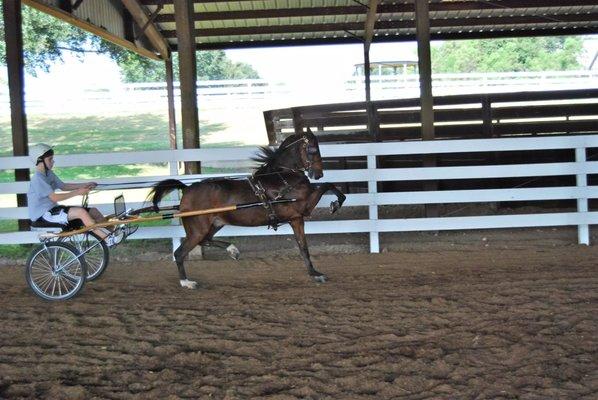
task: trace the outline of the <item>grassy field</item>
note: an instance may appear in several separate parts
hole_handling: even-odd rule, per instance
[[[133,115],[75,116],[28,116],[27,124],[30,144],[40,142],[52,144],[57,154],[73,154],[111,152],[160,150],[169,149],[167,115],[158,113],[146,113]],[[117,165],[89,167],[54,168],[63,181],[130,176],[156,175],[161,173],[168,174],[167,164],[149,164]],[[229,147],[246,145],[247,141],[231,141],[230,127],[224,122],[200,121],[200,141],[203,147]],[[0,118],[0,157],[12,155],[11,123],[9,117]],[[0,245],[0,253],[1,257],[25,258],[32,245]],[[17,231],[17,220],[0,220],[0,233]],[[14,181],[14,170],[0,170],[0,183]],[[237,171],[229,168],[212,168],[208,166],[202,166],[202,172],[209,173]],[[3,200],[0,195],[0,207],[6,207]],[[177,133],[181,149],[181,134]]]
[[[96,116],[51,118],[46,116],[33,117],[28,119],[29,144],[41,142],[51,144],[55,147],[55,151],[60,154],[73,154],[130,151],[162,150],[169,148],[168,136],[168,121],[166,116],[151,114],[139,114],[126,116]],[[94,167],[82,167],[64,168],[56,167],[56,171],[63,180],[105,178],[112,177],[145,175],[144,170],[149,170],[149,164],[131,166],[121,165]],[[223,124],[201,121],[200,140],[204,147],[228,147],[242,145],[238,142],[218,142],[212,138],[227,127]],[[12,155],[12,143],[10,119],[0,119],[0,157]],[[10,182],[14,180],[13,170],[0,171],[0,182]],[[204,172],[212,172],[208,169]]]

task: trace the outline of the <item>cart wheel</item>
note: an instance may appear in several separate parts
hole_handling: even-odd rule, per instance
[[[87,275],[86,280],[89,281],[95,280],[101,276],[107,267],[109,262],[109,249],[106,243],[96,234],[92,231],[71,236],[59,238],[58,242],[68,243],[72,245],[84,256],[87,269]]]
[[[81,257],[77,249],[68,243],[51,242],[36,247],[27,260],[26,271],[26,278],[27,282],[35,294],[47,300],[66,300],[75,296],[84,287],[86,272],[86,266],[84,257]]]

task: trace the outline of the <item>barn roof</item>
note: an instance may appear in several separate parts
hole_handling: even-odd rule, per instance
[[[221,49],[255,47],[345,43],[359,43],[364,39],[368,7],[367,0],[194,0],[194,35],[197,49]],[[598,34],[598,0],[429,0],[431,39],[499,38],[521,36]],[[137,46],[152,50],[150,43],[140,41],[138,33],[153,25],[171,49],[176,50],[178,45],[173,0],[131,0],[127,3],[137,3],[145,14],[144,19],[151,23],[136,23],[134,29],[127,30],[126,25],[134,22],[121,3],[108,0],[77,0],[65,9],[63,0],[23,0],[27,4],[43,8],[60,10],[56,15],[62,18],[69,15],[99,26],[111,35],[133,43]],[[415,16],[413,0],[381,0],[376,9],[372,42],[415,40]],[[86,8],[95,10],[92,16],[84,15]],[[79,5],[74,11],[72,4]]]
[[[195,34],[198,48],[210,49],[329,43],[355,43],[364,37],[364,26],[368,9],[367,3],[353,0],[264,0],[218,1],[204,0],[195,2]],[[430,26],[432,39],[495,38],[500,37],[581,34],[598,33],[598,0],[537,0],[449,1],[431,0],[430,5]],[[413,1],[382,0],[378,6],[373,42],[415,40],[415,17]],[[152,13],[162,5],[155,20],[172,47],[176,47],[176,37],[172,1],[152,0],[141,0]]]

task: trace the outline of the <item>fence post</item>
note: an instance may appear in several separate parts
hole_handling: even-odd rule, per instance
[[[376,196],[377,190],[377,182],[374,178],[368,181],[368,192],[374,204],[369,206],[369,221],[378,221],[378,209]],[[370,253],[380,253],[379,244],[379,231],[370,231]],[[377,169],[376,156],[374,155],[367,155],[367,167],[370,172],[375,175],[376,167]]]
[[[589,224],[579,224],[578,227],[578,240],[579,244],[589,245]],[[575,160],[581,167],[586,161],[586,148],[575,148]],[[588,198],[577,198],[577,213],[588,212]],[[587,187],[587,177],[586,173],[576,174],[576,187]]]
[[[170,176],[178,176],[179,174],[178,165],[178,161],[174,160],[169,162],[170,172]],[[177,237],[172,237],[172,255],[174,261],[174,251],[180,246],[181,242],[181,238]],[[171,195],[175,201],[179,201],[179,194],[178,190],[174,190]],[[180,219],[176,218],[171,220],[171,225],[180,225]]]

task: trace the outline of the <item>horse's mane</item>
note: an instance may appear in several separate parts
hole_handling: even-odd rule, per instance
[[[278,157],[284,152],[286,143],[293,139],[297,135],[291,135],[284,140],[278,148],[274,149],[270,147],[266,146],[260,146],[257,154],[253,157],[251,159],[261,164],[255,167],[256,172],[262,172],[268,169],[273,167],[278,160]]]
[[[257,154],[250,159],[259,163],[258,169],[264,166],[273,162],[277,157],[280,152],[281,147],[274,149],[270,147],[266,146],[260,146]]]

